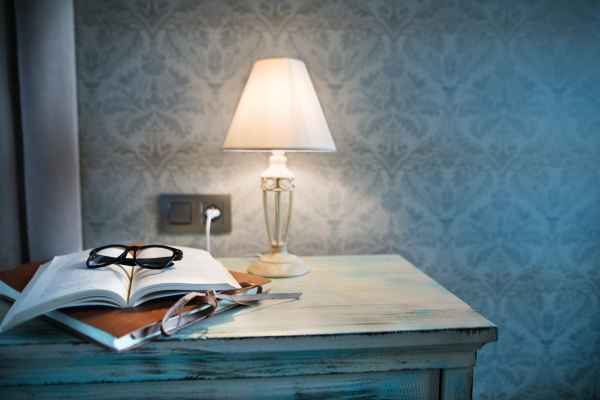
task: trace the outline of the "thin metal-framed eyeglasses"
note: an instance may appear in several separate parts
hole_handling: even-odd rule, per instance
[[[174,261],[182,260],[183,251],[172,247],[160,245],[132,246],[114,244],[101,247],[91,250],[86,265],[89,268],[98,268],[105,267],[112,264],[118,264],[132,266],[138,266],[142,268],[155,269],[163,269],[174,265]],[[128,253],[132,253],[132,258],[127,258]]]

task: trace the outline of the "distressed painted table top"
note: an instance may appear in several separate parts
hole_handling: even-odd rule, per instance
[[[300,277],[284,279],[274,279],[268,286],[275,292],[303,292],[301,300],[273,300],[249,307],[239,307],[181,330],[171,338],[161,338],[160,341],[286,337],[333,337],[341,335],[358,335],[366,337],[375,334],[381,335],[402,333],[407,345],[416,340],[420,345],[435,344],[440,340],[434,335],[421,335],[426,332],[454,332],[462,336],[461,342],[485,343],[496,340],[497,330],[494,325],[428,276],[398,255],[370,255],[366,256],[338,256],[302,257],[313,268],[309,274]],[[37,319],[0,335],[0,345],[48,342],[58,343],[84,341],[70,334]],[[250,260],[229,258],[221,260],[228,269],[244,272]],[[8,307],[1,307],[1,318]]]
[[[481,328],[482,333],[495,332],[495,326],[454,295],[400,256],[396,255],[371,255],[367,256],[341,256],[307,257],[302,258],[311,265],[312,271],[308,274],[297,278],[275,279],[268,286],[275,292],[303,292],[301,300],[265,301],[260,306],[240,310],[224,318],[220,324],[211,325],[208,320],[206,331],[183,331],[179,337],[196,337],[217,338],[267,336],[313,335],[336,335],[366,333],[383,334],[381,333],[477,328]],[[248,260],[232,259],[221,259],[228,269],[245,271]]]
[[[472,370],[476,363],[476,352],[486,343],[497,340],[497,327],[401,257],[396,255],[304,257],[313,270],[303,277],[275,280],[269,285],[275,292],[303,292],[300,300],[264,301],[251,307],[238,307],[185,328],[168,338],[162,338],[118,354],[111,353],[37,318],[0,334],[0,398],[4,397],[77,398],[114,398],[115,391],[130,399],[148,399],[165,390],[196,398],[200,390],[206,397],[239,398],[242,389],[251,390],[256,398],[294,398],[294,393],[310,398],[331,398],[343,391],[351,398],[367,393],[369,398],[395,398],[426,399],[436,398],[445,399],[470,399]],[[252,260],[222,259],[228,269],[243,271]],[[0,302],[0,318],[7,312],[7,302]],[[67,384],[78,384],[78,391],[72,391]],[[400,391],[411,396],[389,395]]]

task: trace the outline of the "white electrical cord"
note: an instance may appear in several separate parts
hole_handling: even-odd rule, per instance
[[[206,250],[210,255],[210,231],[211,223],[212,219],[218,218],[221,214],[221,211],[216,208],[212,207],[208,209],[207,209],[205,213],[206,219],[206,239],[207,243],[206,246]]]

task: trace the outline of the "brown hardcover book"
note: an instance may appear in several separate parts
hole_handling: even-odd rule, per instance
[[[75,334],[112,351],[122,351],[135,347],[160,336],[160,322],[167,311],[181,296],[173,296],[151,300],[135,307],[125,308],[118,308],[103,306],[86,306],[62,308],[45,314],[44,318],[66,329]],[[40,266],[50,260],[46,260],[21,265],[11,270],[0,272],[0,296],[12,303],[25,288]],[[238,282],[251,282],[261,285],[271,282],[268,278],[233,271],[229,271]],[[230,309],[237,304],[221,301],[215,314]],[[189,313],[194,311],[195,304],[191,303],[184,307],[184,313]]]

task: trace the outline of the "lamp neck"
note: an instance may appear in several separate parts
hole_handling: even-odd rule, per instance
[[[270,163],[269,167],[261,174],[261,177],[266,178],[283,178],[292,179],[296,176],[288,169],[286,163],[288,158],[284,155],[285,151],[273,151],[273,155],[269,159]]]

